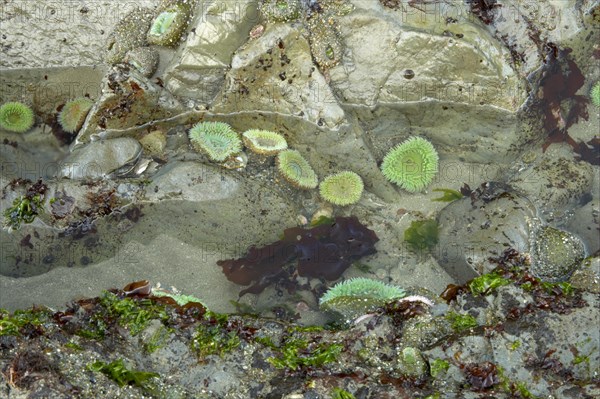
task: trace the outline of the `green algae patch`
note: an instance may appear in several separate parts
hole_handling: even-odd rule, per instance
[[[434,359],[430,364],[430,373],[433,378],[435,378],[439,375],[446,372],[449,369],[450,365],[448,361],[441,359]]]
[[[43,324],[50,322],[53,313],[48,309],[44,308],[33,308],[26,310],[17,310],[11,315],[6,309],[0,309],[0,337],[5,336],[16,336],[27,335],[26,330],[33,331],[43,329]]]
[[[448,189],[438,188],[440,189],[434,189],[431,191],[436,192],[441,192],[443,195],[440,197],[431,200],[431,201],[440,202],[451,202],[462,198],[463,196],[459,191]]]
[[[404,233],[404,239],[412,249],[418,252],[428,250],[437,244],[438,241],[439,229],[438,223],[434,220],[423,220],[421,221],[413,221],[409,227]]]
[[[277,356],[268,358],[267,361],[277,368],[282,369],[287,369],[295,371],[305,368],[320,367],[328,363],[334,362],[342,351],[343,346],[340,344],[309,344],[307,340],[299,338],[292,338],[285,341],[285,343],[278,349],[280,353]]]
[[[118,318],[119,324],[129,330],[132,336],[134,336],[141,332],[147,325],[150,320],[155,319],[167,320],[168,318],[165,307],[157,304],[149,299],[144,299],[137,301],[131,298],[125,298],[121,299],[116,295],[106,291],[100,298],[99,304],[106,310],[106,316]]]
[[[461,333],[469,330],[478,326],[476,319],[472,316],[468,314],[459,314],[455,312],[449,312],[446,316],[446,318],[451,324],[452,329],[457,333]]]
[[[132,385],[147,390],[151,389],[149,382],[150,379],[160,377],[157,373],[128,369],[125,365],[123,359],[118,359],[110,363],[106,363],[102,361],[97,361],[88,365],[87,368],[92,371],[102,373],[122,387],[126,385]]]
[[[485,274],[473,279],[468,285],[469,289],[474,296],[481,295],[488,295],[492,291],[499,287],[507,285],[512,282],[508,279],[504,278],[499,271],[495,271],[490,273]]]
[[[343,389],[339,388],[334,388],[334,389],[332,393],[332,399],[355,399],[355,396],[349,392]]]

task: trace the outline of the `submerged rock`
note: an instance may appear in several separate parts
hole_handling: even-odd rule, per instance
[[[568,232],[551,227],[543,227],[533,236],[532,247],[532,264],[531,269],[534,275],[545,281],[553,282],[566,280],[580,264],[585,256],[585,249],[583,244],[579,238]]]
[[[157,51],[149,47],[140,47],[131,50],[127,53],[124,59],[124,62],[128,63],[136,69],[143,75],[146,77],[151,77],[155,73],[158,66],[159,60],[159,55]]]
[[[135,69],[121,65],[113,68],[102,81],[102,94],[90,111],[85,123],[78,135],[76,140],[77,144],[85,143],[94,138],[114,138],[124,135],[121,130],[134,127],[168,118],[182,113],[186,110],[172,94],[157,84],[149,80]]]
[[[460,283],[464,283],[480,274],[486,273],[498,266],[492,259],[501,257],[507,249],[512,248],[521,253],[528,253],[530,249],[530,241],[535,228],[539,223],[536,218],[536,209],[531,201],[519,195],[506,186],[498,183],[491,183],[475,192],[472,197],[465,197],[451,203],[443,209],[438,216],[439,232],[439,242],[433,250],[433,254],[443,268]]]
[[[97,141],[92,142],[82,148],[76,150],[63,160],[61,169],[56,176],[77,180],[99,179],[109,177],[116,177],[124,175],[131,171],[141,156],[142,148],[137,140],[130,138],[117,138],[117,139]]]

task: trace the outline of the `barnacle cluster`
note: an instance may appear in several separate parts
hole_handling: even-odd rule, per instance
[[[341,59],[344,47],[343,42],[337,27],[337,17],[345,15],[354,9],[353,5],[345,0],[328,0],[312,1],[290,0],[262,0],[259,7],[262,15],[268,22],[290,22],[298,20],[302,20],[307,30],[312,55],[315,62],[320,68],[330,68],[338,64]]]

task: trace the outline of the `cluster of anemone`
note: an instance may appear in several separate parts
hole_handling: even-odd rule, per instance
[[[335,205],[344,206],[354,204],[360,200],[364,187],[363,181],[359,175],[351,171],[344,171],[328,176],[320,183],[319,190],[321,197],[326,201]]]
[[[58,121],[64,131],[70,133],[74,133],[80,130],[85,120],[87,115],[93,104],[93,101],[85,97],[81,97],[67,102],[63,107],[58,116]]]
[[[316,174],[306,159],[296,150],[285,150],[278,153],[276,160],[277,168],[282,177],[295,187],[302,189],[313,189],[317,187],[318,183],[318,179]]]
[[[206,154],[211,161],[222,162],[233,155],[242,151],[242,143],[238,134],[227,123],[219,122],[200,122],[190,129],[189,133],[189,137],[192,145],[195,150]]]
[[[337,284],[328,290],[319,300],[319,305],[322,310],[332,311],[341,314],[347,319],[351,319],[373,311],[391,301],[405,297],[406,293],[402,288],[375,280],[366,278],[351,278]]]
[[[272,131],[257,129],[249,129],[242,134],[243,144],[251,151],[264,157],[276,156],[276,164],[279,174],[288,182],[296,188],[307,190],[316,188],[319,184],[317,175],[307,160],[303,157],[299,151],[289,149],[286,139],[280,134]],[[239,135],[227,123],[219,122],[201,122],[189,130],[189,137],[194,150],[207,154],[210,160],[218,162],[223,162],[240,152],[242,148]],[[351,171],[343,171],[326,177],[320,184],[319,189],[320,196],[326,201],[335,205],[344,206],[354,204],[360,200],[364,189],[363,181],[359,175]]]
[[[178,44],[179,40],[187,26],[190,15],[190,7],[186,3],[175,1],[168,4],[160,9],[158,14],[153,20],[147,36],[148,43],[163,46],[174,46]]]
[[[425,189],[432,181],[438,170],[438,162],[439,158],[437,152],[431,143],[423,138],[419,137],[411,137],[390,150],[384,158],[381,168],[383,175],[389,180],[409,192],[419,192]]]
[[[34,113],[30,107],[20,102],[10,102],[3,104],[0,108],[0,127],[11,132],[22,133],[28,131],[34,125]]]

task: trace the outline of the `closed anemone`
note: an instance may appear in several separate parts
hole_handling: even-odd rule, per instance
[[[238,134],[227,123],[219,122],[202,122],[195,125],[189,132],[189,137],[192,145],[195,150],[207,154],[210,160],[218,162],[223,162],[229,157],[242,151],[242,144]]]
[[[398,185],[402,188],[410,192],[420,192],[430,184],[438,170],[438,155],[432,144],[428,141],[420,137],[412,137],[393,148],[384,158],[381,168],[383,175],[390,181]]]
[[[245,146],[249,148],[253,152],[264,155],[275,155],[281,151],[286,150],[288,147],[287,143],[284,137],[276,132],[252,129],[243,133],[243,139]]]
[[[34,113],[30,107],[20,102],[9,102],[4,104],[0,108],[0,127],[11,132],[22,133],[28,131],[33,126],[34,120]]]
[[[296,187],[303,189],[312,189],[318,186],[318,179],[316,174],[310,165],[298,151],[294,150],[284,150],[278,154],[276,161],[278,169],[283,178]]]
[[[92,100],[84,97],[82,97],[66,102],[58,116],[58,120],[63,130],[69,133],[73,133],[79,131],[81,128],[89,111],[93,104]]]
[[[326,177],[320,184],[319,190],[322,198],[331,203],[337,205],[344,206],[356,203],[360,200],[364,187],[363,181],[359,175],[351,171],[345,171]]]

